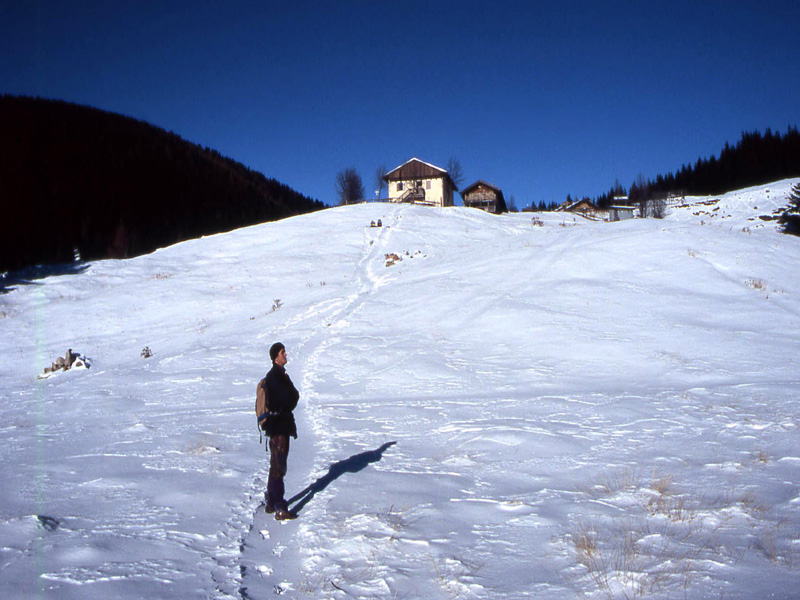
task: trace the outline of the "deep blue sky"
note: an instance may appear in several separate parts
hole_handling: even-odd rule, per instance
[[[62,99],[132,116],[172,131],[186,139],[217,150],[314,198],[334,204],[336,172],[354,165],[372,195],[376,169],[382,164],[390,169],[415,156],[445,168],[451,156],[461,161],[466,185],[480,178],[500,186],[521,208],[535,201],[563,201],[567,194],[596,196],[619,180],[626,187],[640,174],[650,178],[719,152],[726,141],[736,143],[744,130],[780,130],[800,123],[800,1],[473,2],[405,1],[157,2],[47,2],[28,0],[0,4],[0,93]]]

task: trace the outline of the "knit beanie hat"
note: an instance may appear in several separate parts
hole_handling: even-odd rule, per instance
[[[271,347],[269,351],[270,358],[273,363],[281,350],[285,350],[285,346],[279,342],[275,342]]]

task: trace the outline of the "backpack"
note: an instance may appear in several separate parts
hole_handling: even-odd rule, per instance
[[[266,426],[269,409],[269,403],[266,385],[266,377],[258,382],[256,397],[255,410],[257,417],[257,424],[259,431],[259,440],[261,443],[261,431],[266,430]]]

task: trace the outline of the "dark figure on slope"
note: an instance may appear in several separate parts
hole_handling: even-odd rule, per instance
[[[284,477],[287,471],[290,436],[297,438],[297,431],[293,413],[299,399],[299,393],[294,386],[285,369],[287,362],[286,350],[283,344],[277,342],[269,349],[272,366],[266,377],[266,387],[269,400],[269,414],[266,425],[266,433],[269,438],[268,445],[270,456],[270,466],[266,498],[266,513],[274,513],[277,520],[295,519],[297,515],[289,510],[285,498]]]

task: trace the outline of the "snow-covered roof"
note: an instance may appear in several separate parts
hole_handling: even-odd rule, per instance
[[[597,207],[594,203],[589,200],[584,198],[580,200],[574,201],[569,204],[565,203],[560,206],[556,209],[556,212],[570,211],[576,208],[582,204],[588,204],[592,209],[597,209]]]
[[[415,157],[413,157],[404,163],[391,170],[387,175],[402,168],[404,166],[409,164],[413,162],[417,162],[439,171],[443,173],[447,174],[446,170],[427,162]]]
[[[445,178],[453,183],[448,172],[444,169],[416,158],[412,158],[401,165],[391,170],[384,176],[384,180],[388,181],[397,180],[405,180],[423,178]]]

